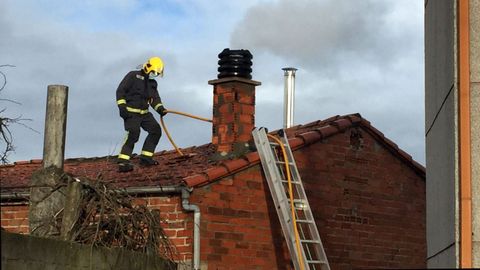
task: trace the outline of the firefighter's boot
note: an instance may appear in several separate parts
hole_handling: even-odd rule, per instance
[[[158,165],[159,163],[151,157],[141,156],[140,157],[140,165],[145,166],[151,166]]]
[[[130,161],[126,160],[119,160],[118,163],[119,166],[118,169],[119,172],[129,172],[133,170],[133,166]]]

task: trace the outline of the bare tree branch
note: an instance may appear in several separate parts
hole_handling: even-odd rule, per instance
[[[40,133],[27,125],[21,122],[26,121],[33,121],[30,119],[25,119],[20,116],[12,118],[5,116],[6,107],[0,110],[0,142],[3,141],[5,145],[0,147],[0,164],[5,164],[9,162],[8,157],[10,153],[15,151],[13,136],[10,128],[12,124],[16,124],[20,125],[37,133]],[[7,84],[7,77],[4,72],[0,70],[0,77],[3,78],[3,82],[0,87],[0,93],[4,90]],[[9,99],[0,98],[0,101],[7,101],[18,105],[22,105],[19,102]],[[0,68],[7,67],[16,67],[13,65],[8,64],[0,65]]]
[[[0,70],[0,74],[3,78],[3,83],[1,87],[0,86],[0,91],[2,91],[5,87],[7,83],[7,78],[5,74]],[[0,68],[5,67],[15,67],[14,65],[4,64],[5,65],[0,65]]]
[[[0,117],[0,136],[5,143],[4,149],[0,152],[0,163],[3,164],[9,163],[7,157],[9,153],[14,151],[13,140],[13,138],[11,132],[8,127],[12,120],[8,118],[4,118]]]
[[[7,83],[7,78],[4,72],[0,70],[0,74],[3,78],[3,82],[1,87],[0,88],[0,92],[4,89]],[[0,98],[0,101],[6,101],[17,104],[17,105],[21,105],[22,104],[18,102],[13,100],[9,99]],[[0,68],[5,67],[16,67],[13,65],[5,64],[7,65],[0,65]]]

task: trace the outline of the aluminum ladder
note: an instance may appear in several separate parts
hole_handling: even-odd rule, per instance
[[[255,128],[252,132],[255,143],[275,206],[293,263],[296,270],[331,270],[328,262],[307,198],[288,140],[284,131],[280,130],[279,134],[281,143],[284,147],[286,151],[286,155],[288,160],[284,160],[282,151],[277,151],[280,145],[276,142],[271,142],[268,138],[266,128]],[[289,167],[291,178],[291,184],[293,197],[295,221],[292,215],[289,188],[286,172],[286,163]],[[297,249],[297,245],[295,227],[297,228],[300,250],[300,255]]]

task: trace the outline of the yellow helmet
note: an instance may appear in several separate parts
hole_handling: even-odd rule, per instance
[[[158,76],[163,77],[164,65],[163,61],[158,57],[151,57],[143,66],[143,70],[144,70],[146,74],[148,74],[153,73],[151,74],[155,77]]]

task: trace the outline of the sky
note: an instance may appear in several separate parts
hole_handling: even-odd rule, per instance
[[[1,117],[26,119],[10,127],[16,151],[8,156],[10,162],[42,158],[47,85],[60,84],[69,86],[65,158],[117,155],[125,135],[115,100],[115,91],[124,75],[153,56],[159,56],[165,61],[165,76],[158,80],[160,95],[167,109],[181,111],[208,118],[212,116],[213,87],[207,82],[217,78],[218,54],[225,48],[249,50],[253,56],[253,79],[263,83],[256,90],[256,126],[264,126],[272,130],[283,127],[283,67],[297,67],[294,124],[303,124],[337,115],[358,113],[421,164],[425,164],[424,121],[424,90],[423,1],[413,0],[244,0],[240,1],[220,0],[106,0],[102,1],[38,0],[1,0],[0,5],[0,65],[15,65],[0,67],[8,81],[0,95]],[[211,142],[211,124],[170,114],[163,119],[179,148]],[[166,136],[162,136],[156,151],[173,149]],[[143,132],[134,152],[139,153],[146,134]],[[4,141],[0,140],[0,147],[4,147]]]

